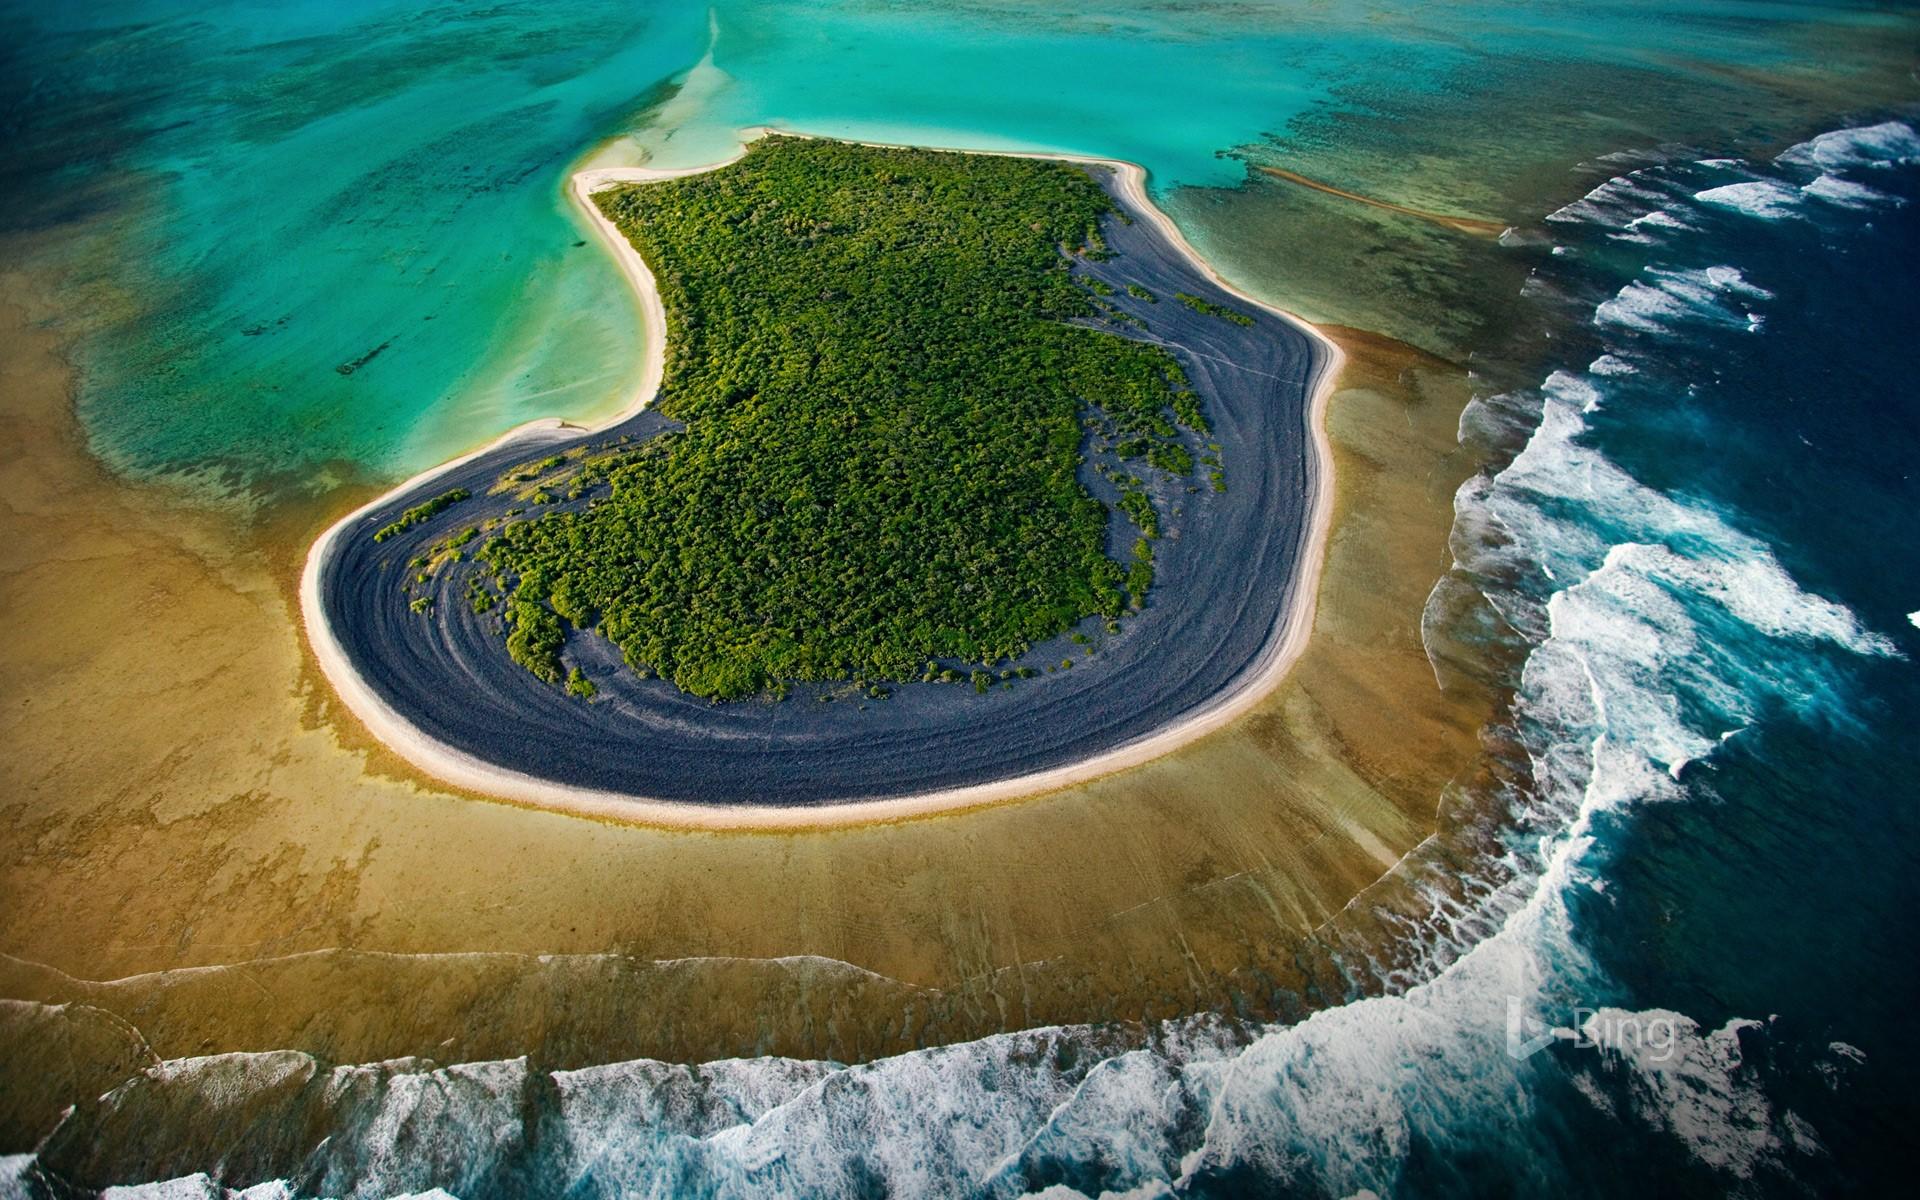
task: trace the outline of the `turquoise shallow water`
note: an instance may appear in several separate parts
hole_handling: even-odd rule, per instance
[[[556,7],[537,22],[449,10],[417,16],[396,5],[309,5],[167,15],[47,39],[53,70],[90,71],[101,58],[117,65],[110,79],[80,73],[69,85],[112,85],[115,128],[40,127],[41,136],[85,144],[109,171],[111,194],[97,198],[112,224],[83,248],[79,267],[131,298],[78,346],[85,379],[81,410],[100,453],[133,472],[191,472],[219,485],[273,488],[273,477],[332,464],[382,477],[418,468],[471,440],[552,411],[586,414],[609,407],[635,384],[636,313],[623,282],[565,208],[558,185],[570,161],[646,102],[649,87],[699,54],[705,20],[608,4]]]
[[[580,154],[612,137],[615,155],[682,166],[729,153],[740,127],[768,123],[847,136],[1085,152],[1136,159],[1203,247],[1246,284],[1316,315],[1386,326],[1410,297],[1444,308],[1414,254],[1384,275],[1367,270],[1383,247],[1339,248],[1360,270],[1345,295],[1273,223],[1298,220],[1297,199],[1244,189],[1243,147],[1415,202],[1501,216],[1519,179],[1487,184],[1484,167],[1512,159],[1485,98],[1496,95],[1510,112],[1577,65],[1584,85],[1624,73],[1711,82],[1717,70],[1805,69],[1882,17],[1811,6],[1321,3],[1059,6],[802,3],[401,5],[388,3],[183,5],[147,1],[68,10],[10,4],[7,106],[19,154],[4,178],[16,229],[91,215],[90,237],[63,250],[82,327],[83,414],[97,451],[124,471],[183,477],[259,499],[347,477],[399,478],[537,415],[593,416],[615,410],[635,384],[637,320],[620,281],[563,203],[561,181]],[[1650,132],[1629,88],[1565,123],[1597,146]],[[1448,142],[1421,141],[1451,116]]]

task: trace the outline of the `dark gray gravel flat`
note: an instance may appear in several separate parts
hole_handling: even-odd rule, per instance
[[[1147,220],[1108,223],[1113,259],[1084,268],[1116,286],[1112,302],[1145,320],[1148,330],[1117,329],[1169,345],[1202,395],[1226,466],[1228,491],[1216,495],[1199,466],[1192,481],[1153,481],[1165,523],[1149,605],[1109,637],[1096,620],[1081,625],[1096,653],[1062,636],[1020,660],[1043,669],[1071,657],[1074,667],[977,694],[970,684],[894,684],[890,698],[871,702],[842,690],[800,684],[783,701],[753,700],[716,705],[629,673],[612,646],[590,632],[571,635],[566,653],[601,689],[589,704],[537,680],[507,658],[498,611],[476,616],[464,598],[473,563],[449,565],[429,587],[437,599],[430,615],[409,611],[407,562],[436,541],[523,502],[486,493],[509,467],[571,447],[648,436],[671,424],[650,411],[590,437],[558,433],[517,441],[382,503],[342,536],[320,570],[320,601],[349,661],[379,695],[430,737],[488,762],[556,782],[671,801],[796,806],[859,798],[894,797],[998,780],[1070,763],[1143,737],[1205,704],[1254,664],[1291,602],[1309,532],[1313,461],[1309,424],[1310,389],[1323,351],[1301,330],[1214,287]],[[475,495],[436,519],[380,544],[371,533],[423,499],[463,485]],[[1250,327],[1193,312],[1173,298],[1181,290],[1255,315]],[[1110,501],[1114,490],[1089,467],[1082,473],[1097,494]],[[1126,282],[1138,282],[1159,296],[1156,304],[1127,296]],[[1131,545],[1132,533],[1115,514],[1114,546]]]

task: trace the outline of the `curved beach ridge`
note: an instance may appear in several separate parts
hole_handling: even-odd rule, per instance
[[[354,668],[326,614],[321,585],[324,572],[347,535],[367,514],[417,487],[510,444],[600,432],[628,420],[652,403],[663,381],[666,326],[663,301],[647,263],[589,197],[614,184],[663,180],[715,170],[740,160],[742,151],[718,162],[681,170],[628,167],[584,169],[570,177],[568,191],[621,268],[640,301],[645,336],[641,384],[622,411],[595,426],[579,426],[554,417],[528,422],[467,454],[420,473],[336,521],[311,547],[301,576],[301,615],[321,670],[350,709],[382,743],[420,770],[455,787],[507,801],[595,818],[702,829],[783,829],[879,822],[989,805],[1081,784],[1150,761],[1223,727],[1249,711],[1277,685],[1304,650],[1311,631],[1332,509],[1332,456],[1325,430],[1325,406],[1345,357],[1340,348],[1308,322],[1240,290],[1221,278],[1147,196],[1145,168],[1133,162],[1099,157],[927,146],[917,148],[1054,160],[1107,167],[1114,172],[1117,191],[1133,214],[1146,220],[1203,276],[1224,291],[1279,318],[1313,342],[1320,352],[1308,389],[1310,509],[1307,537],[1288,603],[1259,654],[1214,698],[1150,733],[1066,764],[1004,779],[895,797],[856,798],[801,806],[691,803],[569,785],[503,767],[430,737],[380,696]],[[762,127],[743,131],[747,142],[766,135],[814,136]]]

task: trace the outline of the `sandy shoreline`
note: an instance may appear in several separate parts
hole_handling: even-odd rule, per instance
[[[1258,658],[1207,705],[1146,736],[1060,767],[992,782],[901,797],[792,807],[679,803],[555,783],[487,762],[425,735],[374,692],[353,668],[325,615],[320,584],[323,571],[342,539],[366,514],[398,495],[505,445],[589,433],[618,424],[652,403],[664,375],[665,313],[650,268],[590,200],[591,193],[613,184],[673,178],[717,169],[739,159],[739,153],[720,162],[685,169],[595,168],[574,173],[567,190],[607,246],[640,300],[645,339],[641,387],[618,414],[591,428],[549,418],[520,426],[475,451],[419,474],[337,521],[315,543],[307,557],[300,584],[301,615],[318,663],[341,698],[379,740],[422,771],[461,788],[516,803],[603,819],[705,829],[786,829],[880,822],[993,804],[1087,782],[1152,760],[1221,728],[1247,712],[1278,684],[1305,648],[1311,631],[1332,511],[1332,455],[1325,428],[1325,406],[1345,357],[1337,346],[1306,322],[1233,287],[1219,276],[1147,197],[1145,168],[1126,161],[1067,155],[1014,154],[1019,157],[1050,158],[1111,168],[1125,204],[1151,223],[1197,270],[1225,291],[1280,318],[1312,340],[1323,353],[1307,398],[1313,487],[1309,532],[1291,602]]]

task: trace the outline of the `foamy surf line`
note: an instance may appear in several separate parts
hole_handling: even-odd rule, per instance
[[[1118,196],[1201,275],[1221,290],[1274,316],[1307,339],[1316,352],[1306,390],[1309,495],[1305,537],[1288,601],[1260,653],[1214,698],[1150,733],[1063,765],[988,782],[879,798],[858,796],[801,806],[689,802],[567,784],[499,765],[433,737],[375,691],[351,662],[323,602],[322,581],[351,531],[372,512],[470,462],[510,446],[531,445],[601,433],[637,415],[653,402],[664,378],[665,311],[653,274],[638,252],[592,202],[592,194],[611,186],[683,177],[723,168],[746,153],[742,150],[719,162],[679,169],[633,167],[593,168],[574,173],[566,189],[620,267],[639,300],[646,335],[641,385],[620,413],[590,428],[550,418],[524,424],[479,449],[419,474],[340,519],[317,540],[305,562],[300,587],[302,618],[321,669],[348,707],[378,740],[425,773],[452,786],[493,798],[590,817],[660,825],[714,829],[802,828],[888,821],[989,805],[1081,784],[1150,761],[1222,728],[1248,712],[1282,680],[1308,644],[1331,517],[1332,457],[1325,430],[1325,406],[1345,357],[1338,346],[1305,321],[1226,282],[1146,195],[1146,168],[1134,163],[1097,157],[928,146],[920,148],[1062,161],[1112,170]],[[744,143],[766,134],[812,136],[761,127],[745,131]]]

